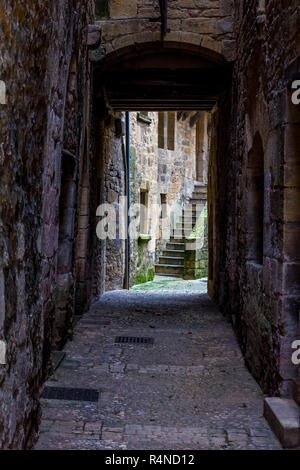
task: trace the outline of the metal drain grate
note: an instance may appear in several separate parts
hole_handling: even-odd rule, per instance
[[[71,388],[57,387],[45,387],[44,392],[43,390],[42,398],[47,399],[78,401],[94,402],[98,402],[99,398],[99,391],[92,389]]]
[[[115,343],[128,344],[154,344],[154,339],[149,337],[131,337],[123,336],[119,336],[115,338]]]

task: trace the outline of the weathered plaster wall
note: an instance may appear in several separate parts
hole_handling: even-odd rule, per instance
[[[32,446],[36,439],[40,411],[38,399],[43,378],[46,374],[51,340],[51,325],[54,318],[56,285],[56,266],[58,242],[58,207],[60,188],[60,171],[63,136],[64,112],[70,60],[72,53],[73,35],[76,31],[81,40],[85,41],[86,23],[92,20],[93,8],[90,2],[67,2],[29,1],[23,4],[4,0],[0,6],[0,28],[3,39],[0,45],[0,74],[7,87],[7,105],[0,105],[0,281],[1,288],[0,313],[0,339],[7,342],[6,365],[0,365],[0,448],[18,449]]]

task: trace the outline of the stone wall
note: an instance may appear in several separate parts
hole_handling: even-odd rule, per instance
[[[104,132],[102,133],[102,137],[104,148],[103,154],[104,158],[103,173],[103,189],[101,192],[103,202],[114,205],[117,219],[120,215],[120,197],[125,195],[125,176],[124,159],[126,158],[125,149],[125,141],[124,136],[116,136],[116,123],[114,118],[109,118],[104,128]],[[120,239],[118,231],[117,231],[115,240],[111,239],[107,239],[105,243],[105,291],[120,289],[124,288],[125,262],[125,241]]]
[[[143,227],[141,226],[141,216],[137,221],[137,232],[143,235],[138,240],[131,239],[131,285],[146,282],[154,278],[154,268],[158,217],[157,212],[159,206],[158,179],[159,166],[158,159],[158,114],[150,112],[146,115],[142,113],[130,113],[130,130],[131,152],[130,183],[130,196],[131,204],[139,205],[141,201],[141,192],[144,192],[148,209],[145,215],[145,222]],[[140,216],[139,206],[137,208]]]
[[[293,106],[285,77],[288,65],[299,55],[299,6],[297,1],[283,2],[272,0],[265,2],[248,1],[235,3],[235,32],[237,36],[237,58],[234,70],[230,118],[229,101],[220,104],[214,116],[214,124],[218,124],[218,133],[214,133],[210,179],[209,200],[211,268],[209,289],[211,295],[233,321],[249,368],[266,393],[290,395],[297,389],[297,367],[291,363],[291,343],[299,334],[299,255],[296,240],[299,234],[299,171],[296,153],[299,114]],[[260,215],[262,211],[264,215],[264,221]]]
[[[6,365],[0,365],[0,449],[30,448],[36,440],[40,413],[39,398],[42,381],[46,374],[52,336],[52,324],[54,316],[56,294],[58,238],[58,210],[59,204],[61,156],[63,148],[64,114],[68,79],[75,35],[78,43],[86,43],[87,23],[93,21],[93,2],[59,1],[28,1],[22,4],[5,0],[0,5],[0,27],[3,40],[0,45],[0,77],[7,85],[7,105],[0,105],[0,320],[0,340],[7,343]]]
[[[233,60],[235,52],[235,43],[233,39],[233,0],[169,0],[168,5],[168,27],[170,31],[165,35],[165,40],[191,44],[201,45],[206,48],[224,55],[227,60]],[[161,37],[161,22],[151,21],[160,17],[159,1],[154,0],[96,0],[99,23],[103,31],[103,45],[107,54],[124,47],[143,42],[159,41]]]

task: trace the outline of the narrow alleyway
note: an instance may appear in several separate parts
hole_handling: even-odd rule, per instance
[[[47,385],[51,387],[71,387],[97,390],[101,394],[96,402],[42,399],[43,415],[40,439],[35,449],[139,449],[170,450],[223,449],[281,449],[279,445],[262,416],[263,410],[263,395],[246,368],[231,327],[218,311],[206,294],[206,283],[202,281],[184,281],[156,278],[155,281],[129,291],[116,291],[105,294],[101,299],[77,325],[73,342],[69,342],[65,348],[66,357]],[[114,341],[120,336],[153,338],[153,344],[119,344]]]

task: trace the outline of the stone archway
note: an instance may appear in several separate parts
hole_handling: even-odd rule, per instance
[[[211,110],[217,102],[220,95],[229,89],[231,81],[231,66],[222,55],[204,47],[173,41],[147,42],[121,48],[103,57],[94,53],[91,58],[94,63],[94,98],[98,108],[104,107],[115,110],[141,110],[145,109],[154,110]]]
[[[235,59],[235,42],[233,30],[234,22],[234,7],[233,2],[225,0],[217,0],[213,2],[201,2],[201,6],[195,1],[184,2],[170,1],[161,10],[161,1],[155,0],[146,2],[142,0],[96,0],[96,9],[97,25],[101,27],[102,33],[102,52],[109,54],[125,47],[138,47],[142,44],[161,41],[179,43],[183,45],[189,45],[200,46],[218,54],[226,60],[231,61]]]
[[[226,97],[231,86],[231,76],[232,66],[218,53],[202,46],[173,41],[155,41],[124,47],[105,56],[98,55],[97,51],[91,55],[93,66],[93,95],[94,109],[99,123],[98,129],[102,128],[102,147],[99,151],[105,163],[108,172],[110,166],[119,173],[119,166],[115,154],[121,151],[121,146],[117,143],[113,120],[119,118],[118,113],[122,111],[196,111],[200,116],[202,112],[209,112],[214,108],[215,113],[219,115],[219,122],[214,121],[216,136],[219,128],[228,128],[230,109]],[[213,150],[215,157],[219,147],[228,137],[228,133],[223,133],[217,140]],[[102,193],[107,192],[107,197],[111,200],[111,182],[107,182],[102,189]],[[212,199],[211,208],[217,203],[216,194],[211,192]],[[120,187],[116,187],[114,193],[121,196]],[[103,124],[105,120],[107,131],[103,131]],[[104,172],[101,179],[105,180]],[[225,201],[220,201],[220,207]]]

